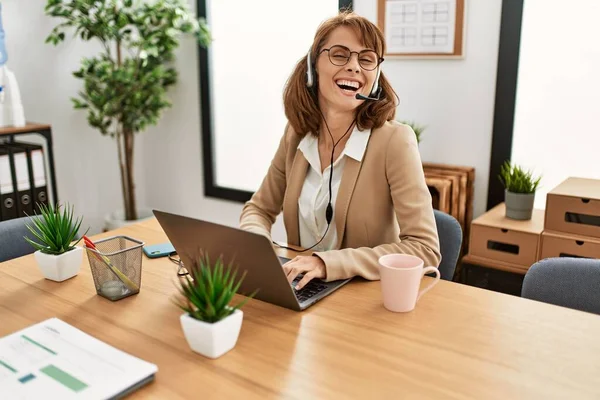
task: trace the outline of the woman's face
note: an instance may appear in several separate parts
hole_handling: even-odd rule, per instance
[[[339,111],[352,111],[362,104],[364,100],[360,100],[355,97],[357,93],[369,96],[377,74],[377,60],[379,56],[373,51],[361,53],[360,57],[357,53],[366,50],[375,50],[365,48],[354,31],[350,27],[341,26],[332,31],[322,48],[321,53],[317,56],[316,69],[318,77],[319,97],[320,104],[326,103],[329,108]],[[348,51],[338,46],[343,46],[355,53],[348,54]]]

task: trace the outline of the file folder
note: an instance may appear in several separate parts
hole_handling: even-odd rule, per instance
[[[39,205],[49,205],[49,198],[47,190],[47,177],[45,169],[45,160],[42,146],[34,144],[22,142],[15,142],[11,145],[24,149],[26,153],[28,166],[30,186],[32,191],[33,201],[33,212],[40,213]]]
[[[0,220],[9,220],[17,217],[17,204],[14,174],[14,170],[11,166],[10,158],[8,150],[5,146],[0,146]]]
[[[29,167],[27,159],[27,155],[26,150],[13,143],[8,143],[4,145],[8,150],[9,156],[9,161],[12,169],[13,185],[16,191],[17,217],[33,216],[33,199],[29,173]]]

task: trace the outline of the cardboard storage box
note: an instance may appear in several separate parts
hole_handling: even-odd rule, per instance
[[[541,247],[539,259],[554,257],[573,257],[596,258],[600,258],[600,239],[556,232],[544,231],[541,236]]]
[[[505,206],[503,202],[476,219],[472,223],[470,237],[470,249],[469,254],[476,259],[486,259],[501,265],[509,266],[511,268],[501,268],[507,270],[513,270],[518,269],[526,271],[537,259],[541,232],[543,231],[544,215],[543,210],[534,209],[531,220],[521,221],[505,218]]]
[[[545,230],[558,232],[562,232],[585,236],[600,238],[600,180],[577,178],[568,178],[547,194],[546,210],[545,217]]]

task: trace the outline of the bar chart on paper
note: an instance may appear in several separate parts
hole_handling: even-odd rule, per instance
[[[122,393],[128,389],[152,378],[156,371],[156,366],[122,352],[82,332],[58,319],[51,319],[0,339],[0,387],[3,398],[27,399],[31,398],[90,399],[111,397]]]
[[[58,353],[54,350],[25,334],[13,336],[1,342],[0,349],[0,385],[10,393],[10,388],[15,387],[17,393],[26,395],[54,393],[63,397],[67,397],[84,389],[89,386],[65,369],[77,371],[77,365],[70,363],[67,358],[58,358]],[[42,332],[35,335],[42,341],[47,343],[51,338]],[[28,388],[22,388],[25,384]],[[61,364],[61,367],[54,364]]]

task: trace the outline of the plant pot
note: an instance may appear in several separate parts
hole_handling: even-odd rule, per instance
[[[33,253],[39,268],[46,279],[61,282],[77,275],[82,265],[83,248],[79,247],[74,247],[76,248],[60,255],[52,255],[43,253],[39,250]]]
[[[535,193],[527,194],[515,193],[505,190],[505,195],[506,217],[517,220],[528,220],[532,218],[532,214],[534,203]]]
[[[152,210],[147,208],[139,208],[138,211],[138,220],[125,220],[125,214],[124,210],[118,210],[110,213],[105,216],[105,230],[108,231],[116,229],[138,222],[152,218],[154,216]]]
[[[243,318],[243,312],[238,309],[232,314],[220,321],[213,323],[209,323],[192,318],[186,313],[181,315],[180,319],[182,328],[188,344],[193,351],[212,359],[218,358],[233,348],[237,341],[241,327]]]

